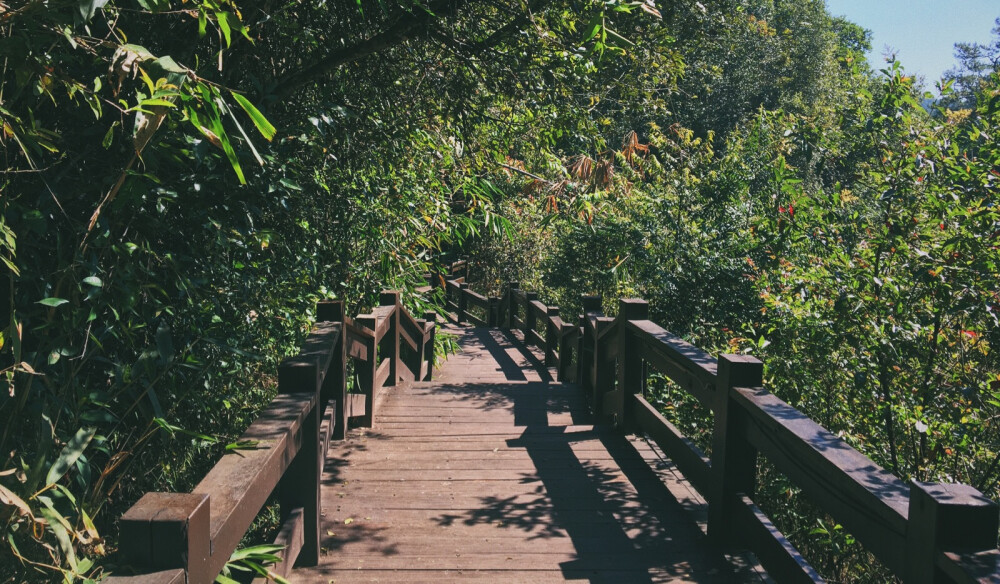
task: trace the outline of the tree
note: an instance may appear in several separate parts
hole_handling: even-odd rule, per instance
[[[992,33],[995,38],[991,43],[955,43],[955,56],[958,64],[944,73],[944,78],[953,81],[952,92],[942,97],[940,102],[944,107],[954,110],[975,108],[976,100],[989,76],[1000,71],[1000,18],[997,18]]]

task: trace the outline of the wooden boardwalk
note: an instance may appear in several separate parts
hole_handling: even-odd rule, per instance
[[[557,383],[536,355],[498,329],[445,329],[457,335],[461,351],[447,361],[432,381],[386,391],[373,429],[354,430],[328,453],[322,487],[321,559],[317,567],[296,569],[289,578],[292,583],[405,582],[547,582],[573,580],[611,583],[654,582],[763,582],[753,568],[735,566],[709,547],[695,520],[704,505],[661,455],[640,438],[622,436],[593,425],[583,394],[575,386]]]

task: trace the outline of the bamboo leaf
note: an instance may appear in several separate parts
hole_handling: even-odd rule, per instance
[[[20,515],[26,515],[30,517],[34,517],[28,504],[7,488],[0,484],[0,504],[13,507],[17,509]]]
[[[247,182],[238,159],[227,134],[224,129],[219,114],[219,112],[214,103],[209,102],[209,106],[212,108],[211,115],[212,128],[213,132],[218,138],[223,149],[241,184],[245,185]]]
[[[68,300],[60,298],[51,297],[40,300],[36,303],[41,304],[50,307],[57,307],[62,305],[68,303]]]
[[[219,27],[224,37],[226,46],[228,49],[231,44],[231,26],[229,20],[233,15],[226,11],[216,12],[216,16]]]
[[[248,100],[240,94],[232,92],[233,97],[240,106],[247,114],[251,119],[259,131],[268,141],[272,140],[276,133],[276,129],[256,107]]]
[[[60,480],[72,466],[84,451],[96,433],[96,427],[85,428],[80,429],[63,449],[58,458],[49,470],[46,480],[47,485],[53,484]]]
[[[601,30],[603,19],[603,15],[595,15],[588,24],[585,31],[585,37],[583,42],[586,43],[595,37]]]

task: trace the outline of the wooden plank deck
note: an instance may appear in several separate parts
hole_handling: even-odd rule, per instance
[[[404,582],[560,582],[569,580],[615,583],[680,582],[728,583],[763,582],[753,567],[731,563],[709,547],[693,516],[704,506],[661,456],[642,439],[625,437],[593,425],[584,397],[574,386],[557,383],[536,355],[497,329],[445,329],[458,336],[461,352],[452,356],[430,382],[387,391],[378,409],[374,429],[356,430],[328,452],[322,490],[322,558],[318,567],[294,570],[290,579],[293,583]]]

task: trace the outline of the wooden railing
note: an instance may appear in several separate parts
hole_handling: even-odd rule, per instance
[[[575,381],[586,393],[597,416],[626,431],[645,434],[665,452],[708,503],[708,537],[725,548],[752,550],[767,570],[779,583],[819,582],[823,581],[754,502],[759,457],[763,457],[793,482],[815,504],[841,524],[893,573],[908,584],[1000,582],[1000,552],[997,548],[998,505],[971,486],[914,482],[907,484],[762,387],[762,363],[752,356],[723,354],[716,358],[648,320],[648,304],[641,300],[620,300],[616,318],[604,317],[599,296],[582,298],[584,314],[564,322],[557,307],[547,306],[514,282],[508,284],[501,298],[481,300],[463,281],[448,281],[448,296],[460,320],[520,330],[525,342],[544,350],[547,364],[556,368],[558,380]],[[644,397],[648,371],[655,370],[689,393],[713,412],[712,453],[710,458],[652,405]],[[470,318],[469,307],[495,306],[491,319]]]
[[[320,477],[329,440],[344,439],[349,419],[356,418],[361,426],[372,427],[379,389],[414,380],[429,380],[433,374],[434,313],[425,314],[423,319],[415,319],[401,306],[399,292],[382,292],[379,305],[369,314],[347,319],[342,301],[329,301],[318,304],[316,325],[297,355],[283,361],[278,368],[278,395],[239,440],[248,447],[226,453],[191,493],[146,493],[120,520],[120,554],[133,576],[115,575],[107,580],[113,584],[132,582],[205,584],[213,582],[272,493],[278,493],[283,523],[275,543],[282,546],[283,561],[271,569],[277,575],[286,577],[294,564],[316,566],[320,552]],[[352,360],[361,393],[347,394],[348,360]]]

